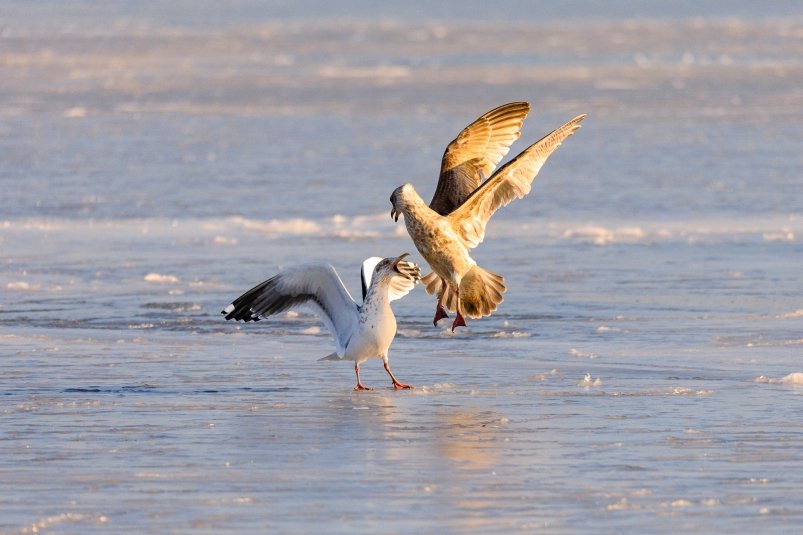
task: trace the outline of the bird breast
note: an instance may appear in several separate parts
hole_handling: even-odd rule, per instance
[[[397,324],[393,313],[387,300],[371,299],[370,293],[361,310],[358,331],[349,346],[347,352],[358,358],[369,358],[385,354],[395,336]]]
[[[433,212],[431,217],[411,218],[405,219],[408,231],[416,247],[434,271],[443,278],[451,280],[457,285],[462,277],[475,263],[471,258],[467,249],[446,219]]]

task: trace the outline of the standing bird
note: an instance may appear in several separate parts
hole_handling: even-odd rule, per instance
[[[483,269],[470,257],[470,251],[483,241],[488,220],[501,207],[529,193],[532,182],[547,159],[563,140],[575,132],[586,115],[576,117],[532,145],[491,175],[497,165],[509,150],[510,144],[520,136],[521,125],[530,108],[526,102],[514,102],[499,107],[486,113],[463,130],[447,147],[443,157],[439,181],[432,202],[427,206],[411,184],[407,183],[397,188],[391,195],[391,217],[398,221],[399,214],[403,214],[406,228],[416,247],[434,271],[421,278],[428,293],[438,297],[433,324],[448,316],[444,308],[457,313],[451,329],[466,325],[465,316],[476,318],[490,315],[503,300],[502,294],[506,291],[503,277]]]
[[[336,343],[336,351],[320,360],[343,360],[354,361],[357,383],[355,390],[373,390],[360,382],[360,364],[370,358],[381,358],[395,389],[410,389],[414,387],[399,382],[389,368],[388,349],[396,333],[396,320],[389,303],[410,292],[420,280],[420,270],[417,264],[402,260],[409,254],[405,253],[397,258],[369,258],[363,263],[362,274],[363,304],[356,304],[333,267],[328,264],[307,264],[286,270],[256,286],[239,297],[222,311],[226,320],[258,321],[280,312],[303,305],[309,306],[316,311],[329,330]]]

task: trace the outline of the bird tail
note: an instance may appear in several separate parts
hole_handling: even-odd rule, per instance
[[[503,277],[485,270],[475,265],[461,280],[459,291],[462,315],[472,318],[478,318],[490,315],[503,300],[502,294],[506,291]]]
[[[340,360],[342,360],[342,358],[335,352],[332,353],[317,360],[321,361]]]

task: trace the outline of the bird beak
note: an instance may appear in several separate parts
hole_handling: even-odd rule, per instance
[[[399,262],[401,262],[405,257],[409,256],[409,253],[405,253],[400,256],[394,260],[391,267],[397,272],[399,272],[398,267]]]
[[[392,207],[391,214],[390,214],[392,219],[397,222],[400,215],[395,206]]]
[[[404,262],[401,266],[399,265],[405,257],[409,256],[409,254],[405,253],[393,261],[391,265],[394,271],[417,284],[420,280],[421,276],[420,269],[417,264],[410,262]]]

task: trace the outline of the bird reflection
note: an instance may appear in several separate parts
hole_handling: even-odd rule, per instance
[[[500,420],[499,416],[489,411],[476,412],[460,411],[442,414],[443,424],[437,426],[436,449],[439,457],[458,463],[456,467],[469,469],[484,468],[497,464],[497,443]]]

